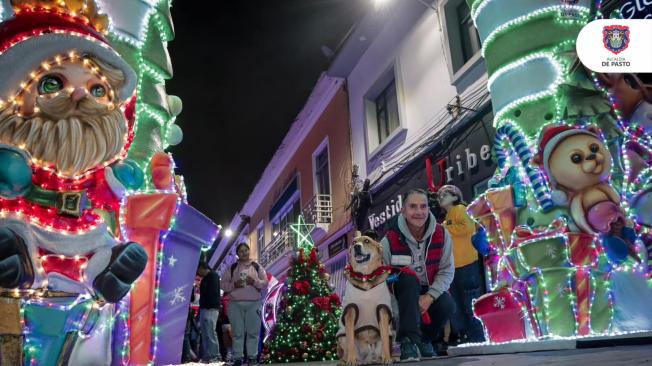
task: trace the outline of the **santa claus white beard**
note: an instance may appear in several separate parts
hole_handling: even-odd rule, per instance
[[[120,152],[126,143],[127,125],[124,115],[119,108],[109,109],[106,105],[98,103],[89,97],[82,100],[78,103],[73,102],[68,94],[63,93],[51,98],[38,96],[36,104],[41,111],[31,118],[19,117],[11,107],[0,112],[0,142],[17,146],[23,146],[35,159],[49,165],[54,165],[59,174],[66,177],[73,177],[101,164],[111,162]]]

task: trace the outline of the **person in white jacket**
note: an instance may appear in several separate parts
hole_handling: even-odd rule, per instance
[[[398,303],[399,313],[399,322],[397,338],[401,343],[401,360],[410,360],[434,356],[432,342],[439,331],[455,311],[455,305],[448,291],[454,275],[454,263],[451,237],[445,228],[438,224],[429,209],[427,193],[423,190],[415,189],[407,192],[403,198],[403,208],[397,218],[391,222],[388,230],[382,240],[384,262],[400,270],[398,279],[393,285],[393,291]],[[426,325],[422,318],[430,318],[430,323]]]

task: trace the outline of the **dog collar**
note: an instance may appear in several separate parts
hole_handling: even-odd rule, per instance
[[[369,274],[361,274],[363,273],[353,271],[352,265],[347,265],[345,268],[345,272],[351,277],[363,282],[367,282],[375,280],[378,277],[382,275],[387,272],[390,272],[392,268],[391,266],[382,266],[378,267],[375,271]]]

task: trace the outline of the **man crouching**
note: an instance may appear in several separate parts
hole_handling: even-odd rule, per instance
[[[403,207],[400,215],[394,220],[382,241],[384,262],[400,270],[398,279],[393,286],[393,292],[398,303],[399,313],[398,339],[401,343],[401,361],[418,360],[422,357],[434,357],[432,342],[436,341],[441,329],[455,309],[455,305],[448,291],[454,276],[454,266],[451,237],[444,227],[438,224],[429,209],[427,192],[419,189],[407,191],[403,198]],[[429,323],[422,321],[422,317],[431,319]]]

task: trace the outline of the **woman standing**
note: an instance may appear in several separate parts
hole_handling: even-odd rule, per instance
[[[479,260],[478,253],[472,244],[471,238],[476,231],[475,224],[466,211],[466,207],[463,203],[461,190],[457,187],[452,185],[445,185],[438,190],[438,200],[440,207],[446,211],[446,216],[443,225],[451,235],[453,243],[453,255],[455,267],[455,273],[450,289],[451,294],[457,306],[457,310],[451,317],[451,339],[457,338],[457,342],[453,341],[448,343],[483,342],[484,338],[483,328],[479,320],[474,317],[472,309],[472,300],[482,295],[481,266]]]
[[[236,253],[238,257],[238,261],[225,271],[222,283],[224,291],[229,300],[227,314],[230,321],[233,340],[234,366],[241,366],[243,362],[245,341],[246,334],[246,347],[248,354],[248,366],[253,366],[257,364],[258,341],[261,322],[261,296],[268,284],[266,272],[259,264],[250,259],[250,247],[245,243],[240,243],[236,248]]]

